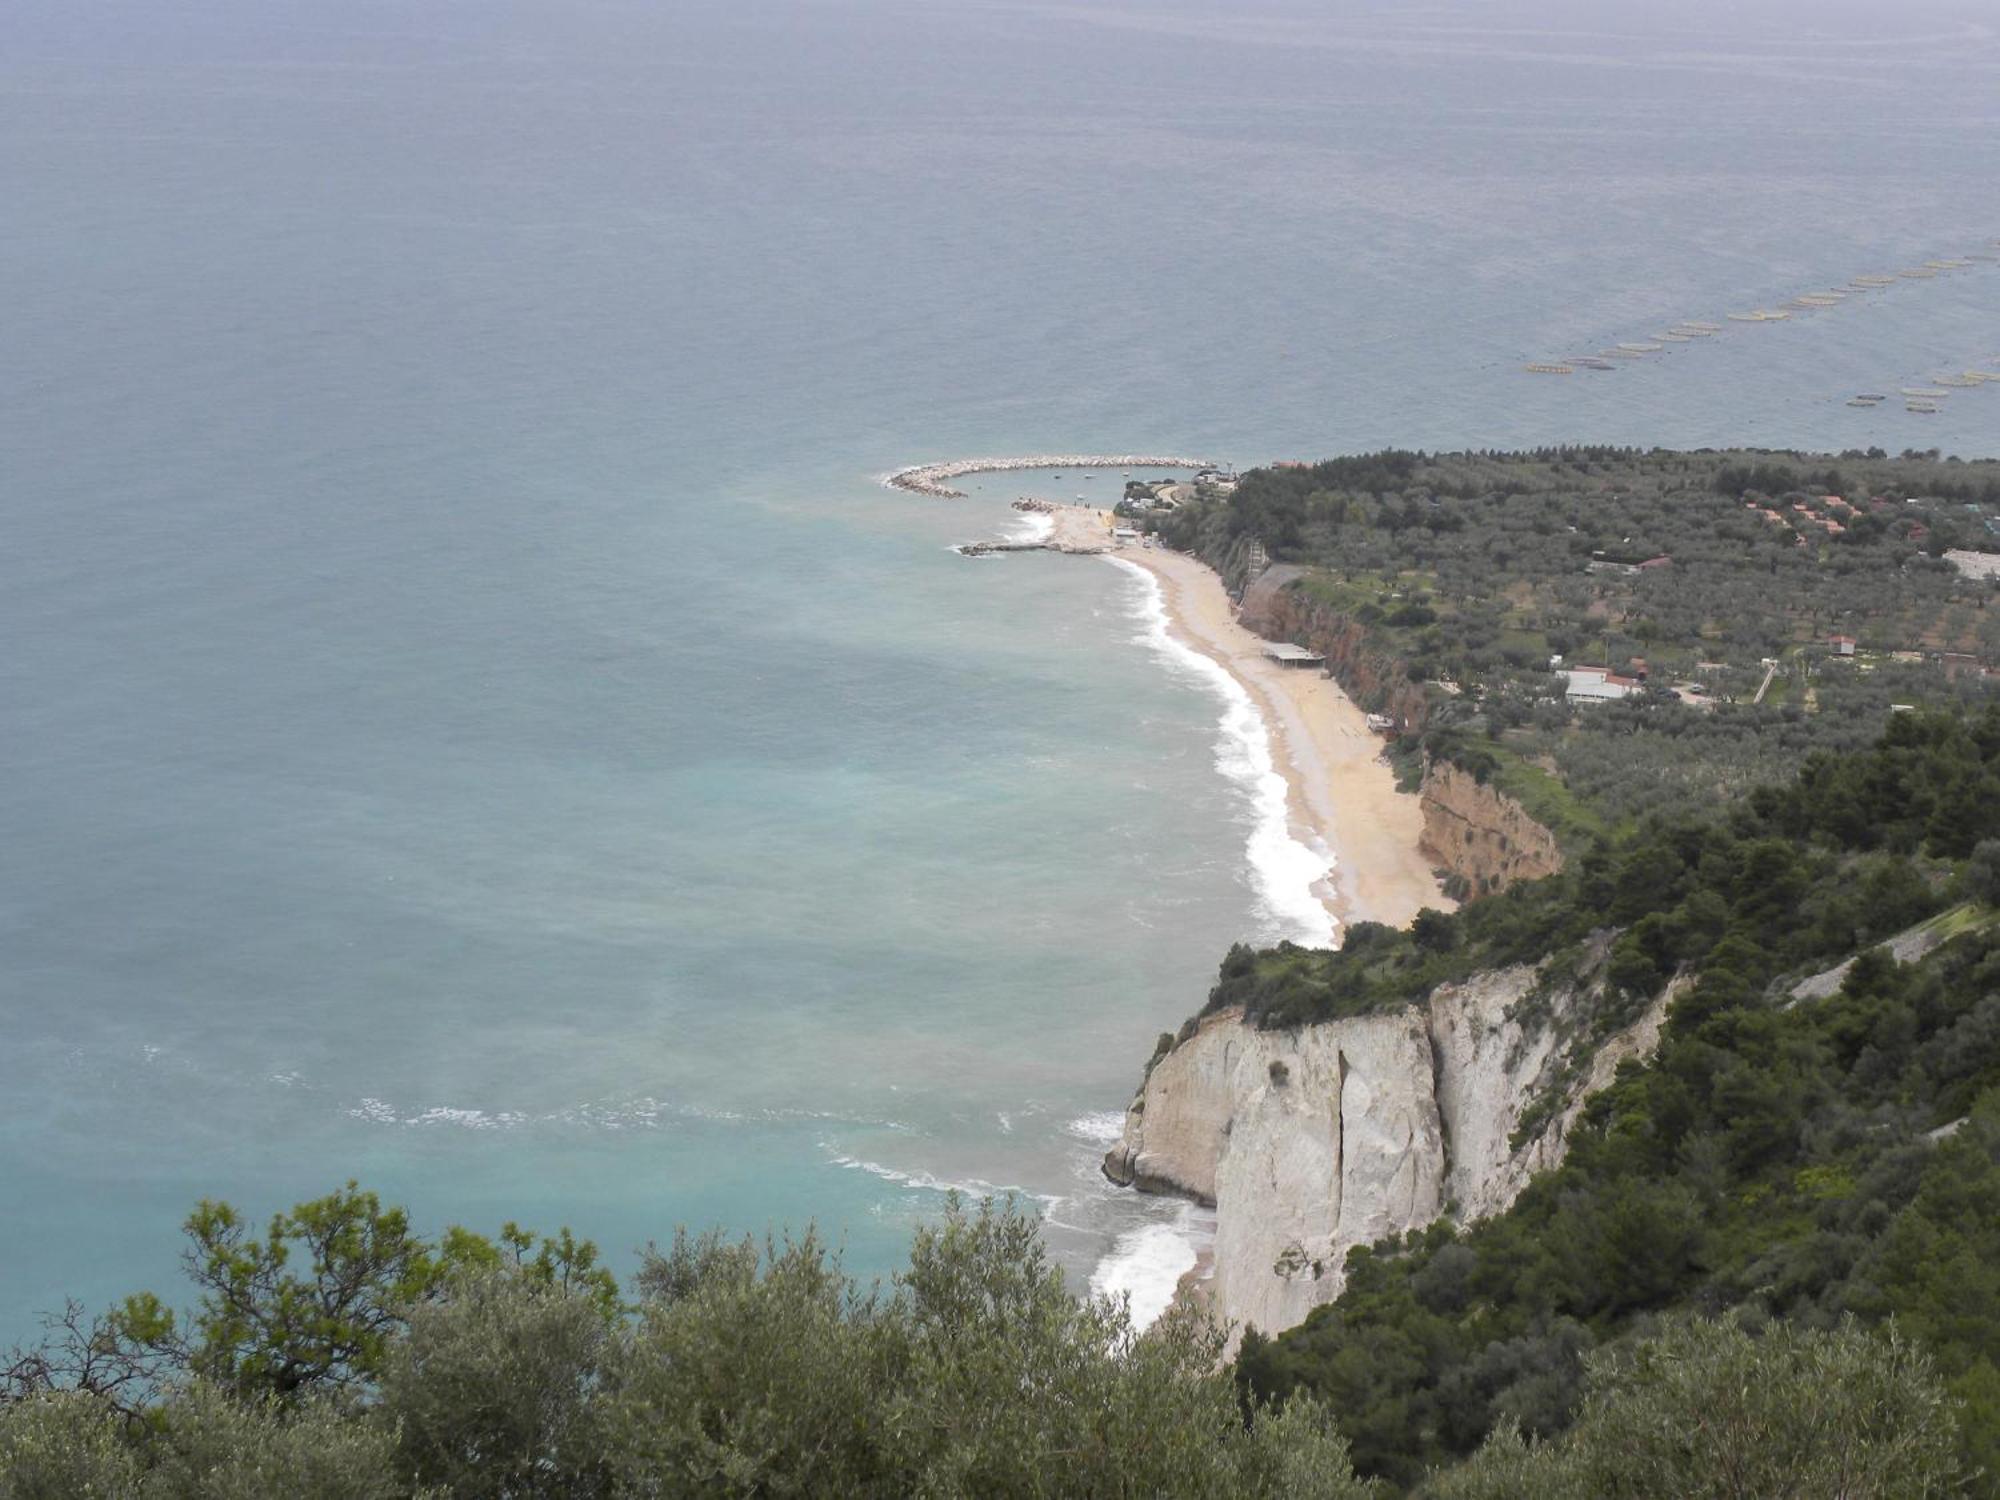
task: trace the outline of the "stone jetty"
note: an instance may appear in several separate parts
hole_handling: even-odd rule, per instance
[[[1040,469],[1119,470],[1138,468],[1161,469],[1202,469],[1214,467],[1208,460],[1183,456],[1066,454],[1000,458],[970,458],[907,467],[889,474],[886,481],[893,488],[945,498],[964,498],[965,492],[951,486],[950,481],[972,474]]]
[[[1049,542],[1036,540],[1032,541],[978,541],[959,544],[955,549],[961,556],[974,557],[1003,553],[1053,550]]]
[[[1051,525],[1047,536],[1032,540],[997,540],[963,543],[954,549],[967,557],[1009,552],[1051,551],[1069,554],[1093,555],[1120,550],[1127,538],[1119,536],[1112,512],[1085,505],[1068,505],[1033,497],[1023,497],[1013,502],[1014,510],[1048,515]]]

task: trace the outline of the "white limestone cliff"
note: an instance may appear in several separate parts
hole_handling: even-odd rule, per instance
[[[1571,1058],[1578,1005],[1593,993],[1600,948],[1577,975],[1554,976],[1538,995],[1532,1024],[1509,1016],[1537,988],[1537,969],[1525,966],[1484,973],[1399,1010],[1282,1030],[1258,1030],[1233,1009],[1214,1012],[1154,1061],[1104,1167],[1108,1177],[1144,1190],[1185,1194],[1217,1208],[1217,1226],[1208,1296],[1223,1320],[1273,1333],[1295,1325],[1314,1307],[1337,1297],[1348,1250],[1428,1224],[1448,1212],[1465,1221],[1505,1210],[1535,1173],[1559,1163],[1571,1128],[1589,1095],[1609,1082],[1619,1061],[1651,1052],[1672,988],[1627,1027],[1597,1042],[1589,1058]],[[1528,1108],[1552,1088],[1561,1096],[1538,1130],[1517,1149],[1511,1142]]]

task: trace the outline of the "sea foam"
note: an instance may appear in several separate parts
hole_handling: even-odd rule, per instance
[[[1119,1140],[1124,1130],[1126,1115],[1122,1110],[1091,1111],[1070,1121],[1064,1126],[1066,1133],[1077,1139],[1093,1145],[1109,1146]]]
[[[1013,543],[1044,543],[1053,534],[1055,523],[1053,515],[1037,511],[1019,511],[1003,535],[1003,540]]]
[[[979,1179],[949,1180],[921,1170],[904,1170],[873,1161],[839,1153],[826,1143],[822,1142],[831,1164],[842,1169],[860,1171],[903,1187],[940,1193],[954,1193],[971,1200],[1014,1198],[1041,1204],[1045,1211],[1062,1201],[1059,1195],[1035,1192],[1017,1185],[996,1184]]]
[[[1245,794],[1252,817],[1247,849],[1252,882],[1266,930],[1260,936],[1270,941],[1289,940],[1313,947],[1334,947],[1337,935],[1334,920],[1314,890],[1330,873],[1332,857],[1294,837],[1290,825],[1287,782],[1275,767],[1269,730],[1249,690],[1218,662],[1173,637],[1160,584],[1151,573],[1126,559],[1108,557],[1140,584],[1133,607],[1142,628],[1137,640],[1155,651],[1175,671],[1209,689],[1223,704],[1215,757],[1217,768]]]
[[[1094,1294],[1114,1298],[1126,1295],[1133,1326],[1142,1331],[1166,1311],[1183,1276],[1197,1265],[1197,1252],[1188,1223],[1149,1223],[1122,1234],[1091,1275],[1090,1288]]]

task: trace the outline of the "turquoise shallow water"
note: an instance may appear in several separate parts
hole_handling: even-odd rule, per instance
[[[1935,419],[1840,404],[2000,353],[2000,268],[1986,267],[1606,374],[1535,381],[1517,367],[1992,240],[1999,54],[1983,8],[1726,8],[1611,25],[1594,6],[1367,7],[471,4],[218,0],[173,8],[89,1],[15,7],[0,67],[0,321],[0,758],[0,1330],[58,1299],[172,1282],[174,1223],[202,1193],[265,1209],[356,1176],[441,1221],[570,1223],[624,1255],[679,1222],[827,1224],[875,1272],[949,1184],[1020,1187],[1050,1205],[1056,1249],[1079,1274],[1178,1210],[1101,1190],[1091,1162],[1155,1035],[1197,1006],[1229,940],[1277,932],[1244,858],[1251,802],[1217,767],[1219,700],[1144,641],[1140,586],[1105,564],[1040,556],[970,563],[948,545],[1012,524],[1005,476],[950,504],[888,493],[875,477],[896,464],[969,452],[1182,448],[1244,463],[1385,444],[1505,446],[1565,440],[2000,450],[2000,391],[1967,392]]]

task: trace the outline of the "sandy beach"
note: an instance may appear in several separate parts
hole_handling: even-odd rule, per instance
[[[1144,569],[1160,582],[1172,634],[1222,666],[1250,691],[1273,738],[1273,759],[1288,781],[1294,834],[1309,843],[1315,840],[1334,853],[1336,864],[1327,902],[1339,921],[1369,920],[1402,926],[1424,907],[1451,908],[1419,846],[1423,822],[1418,798],[1397,791],[1380,736],[1367,728],[1365,716],[1332,679],[1316,671],[1281,668],[1264,655],[1265,641],[1239,623],[1219,576],[1192,556],[1140,545],[1112,546],[1110,513],[1079,506],[1058,507],[1051,545],[1088,538],[1097,545],[1061,548],[1101,552]]]

